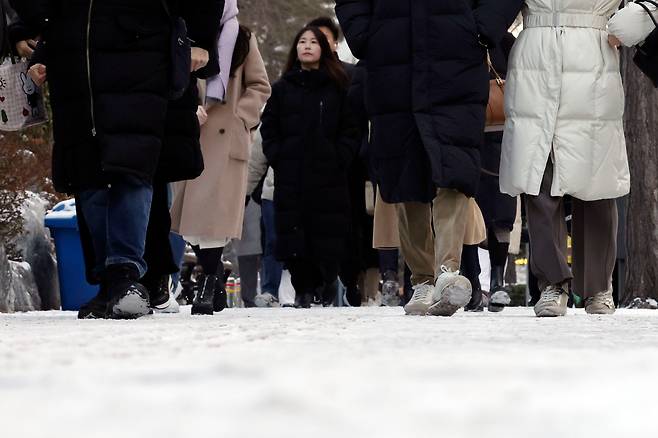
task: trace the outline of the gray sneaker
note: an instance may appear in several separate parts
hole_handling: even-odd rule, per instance
[[[562,285],[550,285],[541,292],[541,296],[534,308],[535,313],[537,317],[554,317],[566,315],[569,295]]]
[[[432,298],[432,303],[428,310],[428,313],[435,316],[452,316],[459,309],[464,307],[469,303],[472,293],[472,287],[470,281],[465,277],[459,274],[459,271],[451,271],[444,266],[441,267],[442,272],[437,279]]]
[[[420,284],[413,287],[414,292],[412,297],[404,307],[405,313],[408,315],[419,315],[423,316],[427,314],[428,310],[432,303],[432,296],[434,292],[434,287],[427,282]]]
[[[585,309],[588,314],[594,314],[599,315],[612,314],[616,311],[612,294],[612,290],[605,290],[607,291],[600,292],[596,294],[592,297],[587,298],[585,301]]]

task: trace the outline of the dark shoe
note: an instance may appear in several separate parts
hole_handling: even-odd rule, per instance
[[[150,314],[149,294],[147,289],[138,282],[139,278],[139,273],[136,267],[132,263],[112,265],[107,267],[107,285],[109,296],[109,301],[106,307],[106,314],[108,318],[115,319],[134,319]]]
[[[484,310],[483,299],[483,294],[481,288],[476,288],[478,289],[473,289],[471,299],[467,305],[465,306],[464,310],[468,312],[481,312]]]
[[[197,277],[197,286],[196,295],[193,302],[191,311],[192,315],[213,315],[214,307],[214,302],[216,283],[219,281],[216,275],[208,275],[202,274]]]
[[[315,297],[315,293],[311,292],[305,292],[297,294],[296,293],[294,308],[310,308],[313,301]]]
[[[220,312],[227,308],[227,294],[223,282],[218,279],[216,283],[215,291],[213,301],[213,308],[215,312]]]
[[[504,287],[504,266],[493,266],[491,270],[490,295],[488,310],[491,312],[500,312],[504,310],[504,308],[510,304],[511,299]]]
[[[155,309],[167,304],[169,300],[170,296],[169,285],[169,275],[161,276],[159,283],[155,287],[142,283],[148,289],[151,307]]]
[[[106,284],[101,284],[98,294],[88,302],[81,306],[78,313],[78,319],[102,319],[106,318],[106,314],[107,304],[109,300]]]
[[[349,288],[351,289],[347,289],[345,294],[345,298],[348,304],[352,307],[360,307],[362,303],[362,298],[360,292],[357,288]]]

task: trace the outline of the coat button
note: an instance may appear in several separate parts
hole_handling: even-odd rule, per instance
[[[221,128],[219,131],[219,133],[223,135],[226,132],[224,128]]]

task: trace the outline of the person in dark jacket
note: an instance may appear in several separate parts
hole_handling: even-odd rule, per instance
[[[470,280],[473,290],[471,300],[465,310],[478,311],[483,310],[483,305],[488,301],[488,310],[494,312],[502,311],[510,302],[510,296],[504,288],[504,280],[505,266],[507,262],[510,242],[510,234],[513,228],[516,217],[517,207],[517,199],[500,192],[498,175],[500,163],[502,138],[503,132],[485,132],[483,148],[481,150],[481,173],[479,189],[476,195],[476,201],[482,212],[487,230],[487,247],[489,254],[491,270],[491,277],[488,300],[483,300],[479,279],[480,269],[478,253],[478,247],[474,245],[463,247],[462,272]],[[511,33],[507,33],[502,39],[499,45],[490,51],[491,64],[493,68],[490,72],[490,79],[496,79],[496,73],[504,80],[507,73],[507,61],[516,38]]]
[[[353,121],[346,98],[348,77],[332,52],[326,38],[317,27],[305,27],[295,37],[283,77],[273,85],[272,95],[267,104],[262,119],[263,150],[275,174],[274,204],[277,239],[275,251],[277,258],[287,264],[296,293],[296,307],[309,307],[317,290],[335,281],[338,271],[338,263],[344,253],[350,220],[350,210],[346,171],[358,149],[359,133]]]
[[[158,0],[115,0],[101,3],[90,0],[61,1],[51,0],[21,0],[20,16],[30,25],[41,30],[42,40],[35,54],[37,62],[30,71],[35,82],[49,79],[54,122],[53,181],[57,191],[73,193],[86,222],[95,255],[95,275],[101,283],[101,293],[107,301],[106,316],[116,318],[136,318],[149,312],[149,293],[138,281],[147,270],[144,249],[153,193],[153,182],[160,156],[164,154],[163,143],[168,108],[171,28],[171,16],[191,17],[188,26],[197,29],[196,44],[212,47],[218,26],[208,13],[222,14],[214,8],[216,2],[209,0],[182,3]],[[201,75],[208,74],[208,51],[197,47],[192,49],[192,68]],[[195,18],[209,25],[189,25]],[[198,136],[198,125],[190,137]]]
[[[497,45],[520,10],[523,0],[453,0],[437,2],[430,0],[337,0],[336,12],[352,52],[367,63],[366,104],[372,125],[371,140],[374,175],[384,201],[398,204],[402,252],[413,273],[414,295],[405,308],[408,314],[450,316],[470,301],[471,283],[458,273],[463,244],[485,239],[481,215],[472,197],[476,194],[480,177],[480,150],[484,130],[489,81],[486,63],[486,49]],[[432,220],[436,237],[432,235]]]

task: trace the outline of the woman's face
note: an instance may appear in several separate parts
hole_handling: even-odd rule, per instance
[[[318,68],[321,57],[321,47],[319,42],[312,31],[306,31],[300,38],[297,44],[297,49],[298,59],[304,68]]]

